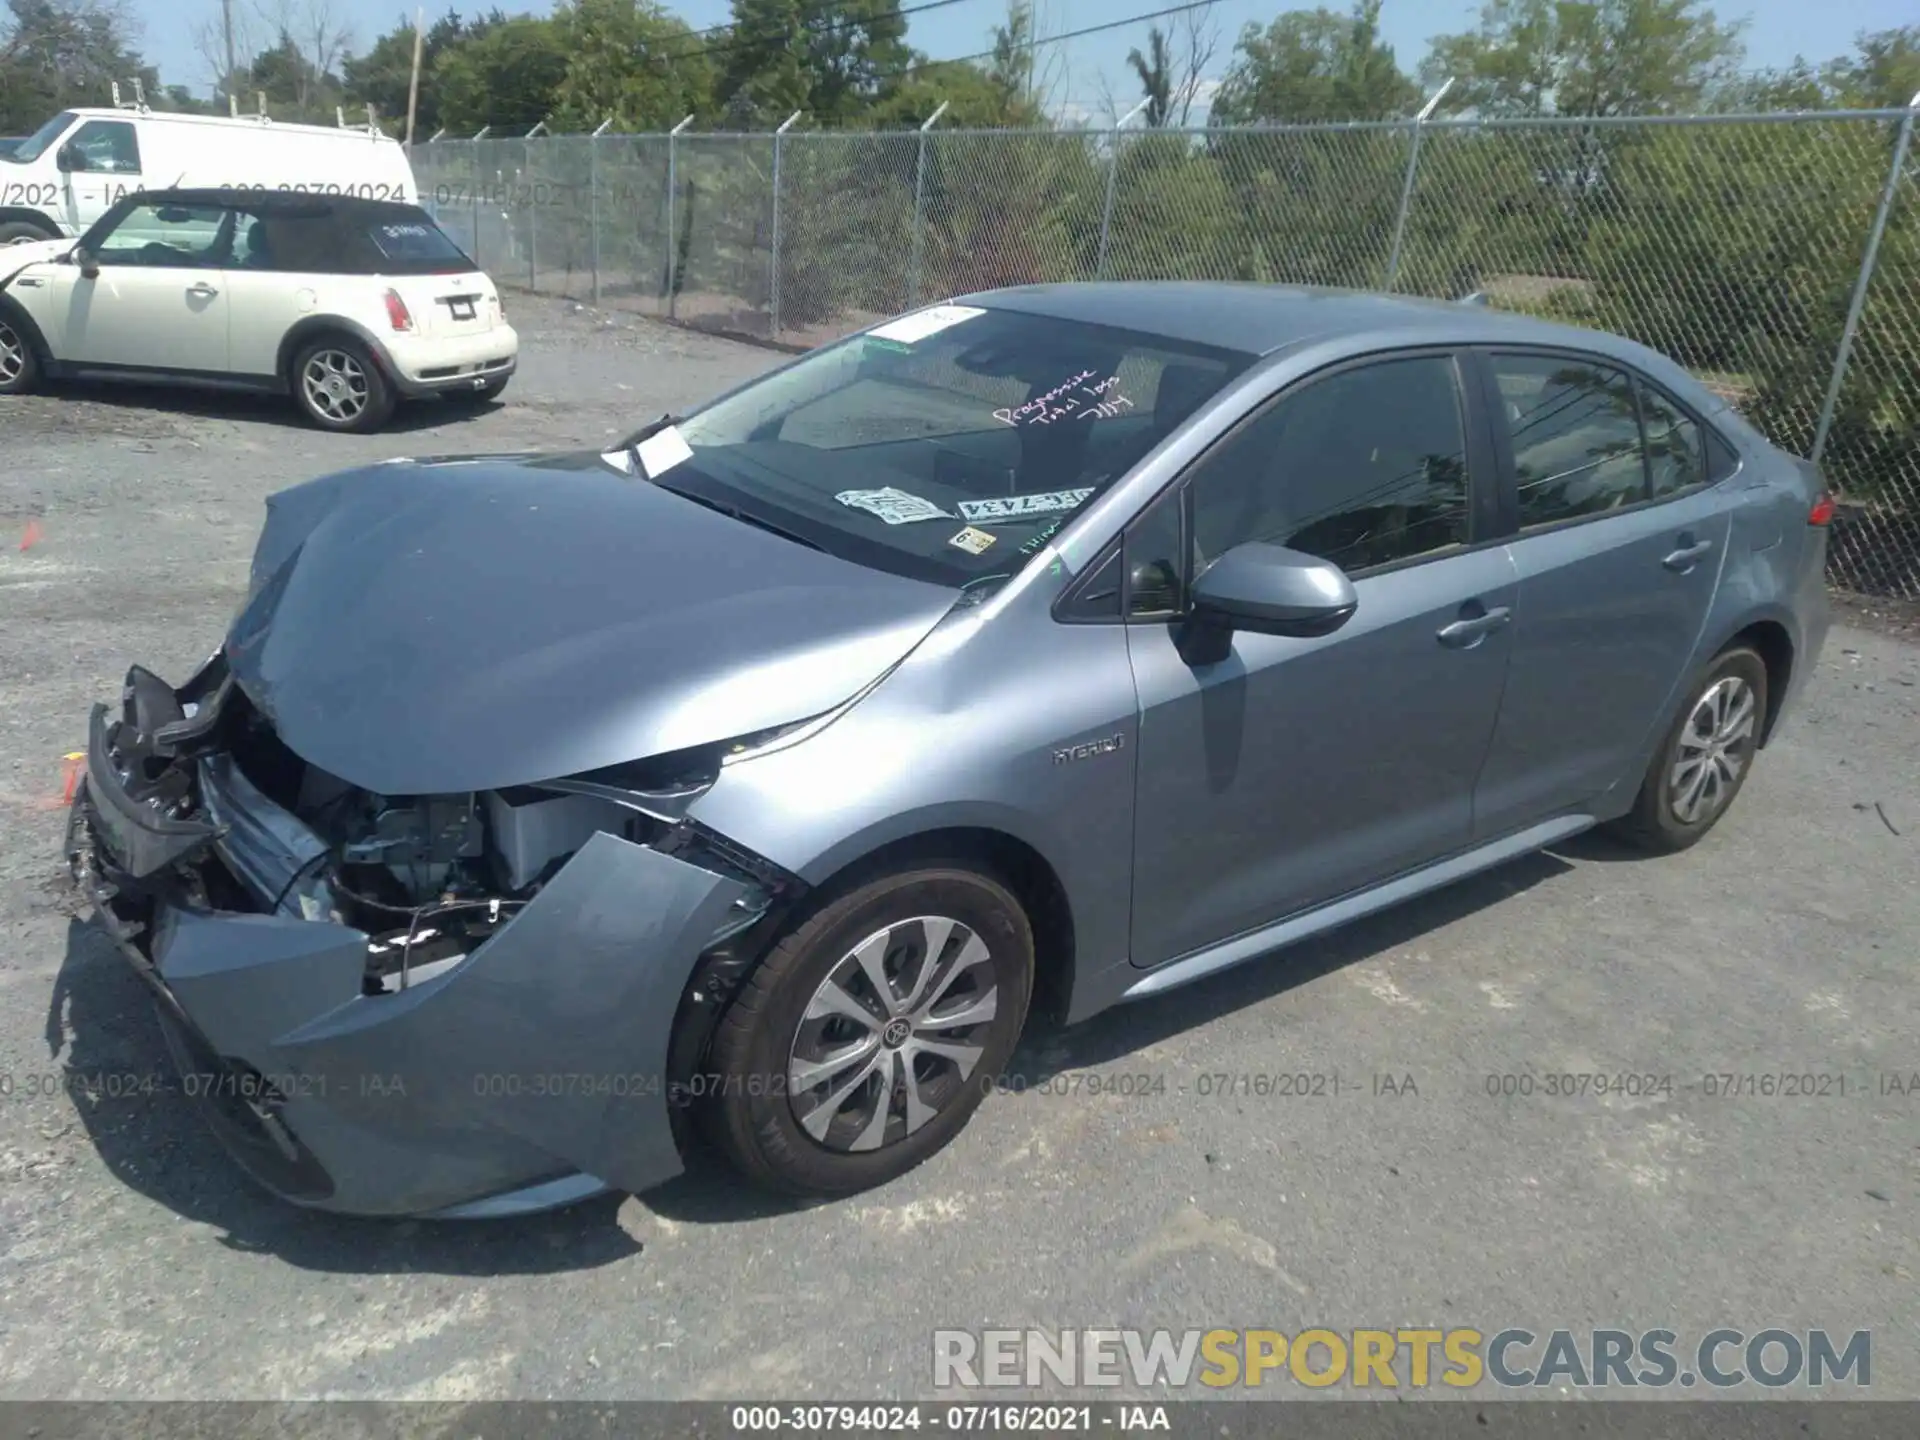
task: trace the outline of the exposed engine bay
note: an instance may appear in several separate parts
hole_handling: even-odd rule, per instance
[[[190,905],[209,910],[274,914],[346,925],[369,939],[364,994],[395,993],[451,969],[508,924],[589,840],[601,832],[669,854],[698,851],[700,865],[731,874],[753,886],[737,917],[742,930],[767,913],[787,878],[687,821],[682,812],[718,775],[719,746],[539,785],[456,795],[391,796],[362,789],[295,756],[228,675],[218,655],[192,684],[177,692],[136,666],[123,693],[122,720],[108,729],[107,750],[126,791],[177,829],[179,844],[131,877],[142,886],[179,886]]]

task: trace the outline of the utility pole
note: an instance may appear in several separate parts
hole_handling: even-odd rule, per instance
[[[232,6],[233,0],[222,0],[222,8],[225,66],[225,71],[221,78],[222,88],[227,89],[231,97],[235,63]]]
[[[416,11],[416,29],[410,82],[405,144],[410,153],[414,138],[419,84],[423,55],[424,31],[423,9]]]

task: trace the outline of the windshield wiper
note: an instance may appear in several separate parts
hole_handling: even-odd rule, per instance
[[[761,529],[808,548],[825,553],[825,547],[805,536],[760,517],[706,496],[655,480],[656,485],[692,502],[741,522]]]

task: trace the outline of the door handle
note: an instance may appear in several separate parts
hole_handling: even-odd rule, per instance
[[[1490,608],[1481,614],[1456,620],[1437,631],[1437,637],[1442,644],[1454,648],[1471,648],[1490,633],[1508,623],[1511,612],[1508,606]]]
[[[1681,535],[1681,547],[1664,557],[1662,564],[1671,571],[1682,572],[1689,570],[1715,547],[1711,539],[1690,543],[1690,536]]]
[[[204,282],[199,282],[188,288],[186,293],[191,296],[202,298],[209,298],[215,296],[219,293],[217,289]]]

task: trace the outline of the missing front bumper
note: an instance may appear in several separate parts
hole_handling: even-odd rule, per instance
[[[274,817],[235,813],[230,793],[221,825],[195,813],[197,834],[129,796],[106,750],[106,727],[96,722],[68,829],[68,862],[98,918],[155,993],[186,1088],[208,1103],[216,1134],[254,1177],[294,1203],[364,1214],[494,1213],[575,1199],[603,1184],[645,1190],[682,1170],[671,1111],[671,1046],[688,981],[712,946],[754,912],[749,882],[604,832],[594,835],[516,915],[451,968],[397,992],[367,993],[369,934],[340,923],[211,907],[180,874],[216,864],[220,841]]]

